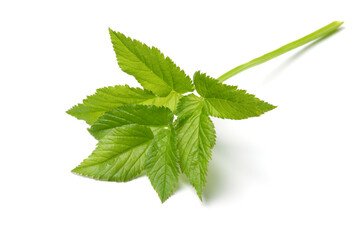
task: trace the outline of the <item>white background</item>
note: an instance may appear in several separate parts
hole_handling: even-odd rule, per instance
[[[307,1],[112,1],[5,1],[0,2],[0,102],[1,106],[0,157],[1,162],[0,187],[0,239],[251,239],[360,239],[360,138],[359,115],[360,65],[359,59],[360,23],[357,1]],[[159,48],[190,75],[199,69],[215,78],[238,65],[316,30],[334,20],[345,21],[343,29],[325,40],[295,50],[269,62],[244,72],[226,82],[240,87],[279,107],[261,117],[238,121],[214,119],[217,133],[217,142],[209,168],[208,180],[202,203],[184,177],[173,196],[162,205],[146,176],[128,183],[101,182],[73,175],[69,172],[93,151],[96,142],[87,132],[85,123],[65,114],[67,110],[100,87],[127,83],[133,86],[138,86],[133,77],[121,72],[117,65],[108,32],[108,27]]]

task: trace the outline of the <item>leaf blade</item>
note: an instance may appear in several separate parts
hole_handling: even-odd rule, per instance
[[[157,192],[162,203],[165,202],[174,190],[178,181],[179,170],[178,167],[178,156],[176,146],[175,133],[172,126],[167,129],[161,129],[154,138],[154,139],[146,157],[146,171],[151,183],[153,187]]]
[[[100,139],[113,130],[112,129],[126,125],[132,124],[136,124],[144,126],[153,127],[166,126],[172,123],[174,117],[170,109],[163,107],[159,107],[151,105],[148,106],[144,105],[125,105],[109,111],[99,118],[88,130],[96,139]]]
[[[85,120],[88,124],[92,124],[101,116],[106,112],[115,108],[128,104],[140,104],[142,103],[158,97],[148,91],[138,88],[133,88],[126,85],[116,85],[118,86],[100,88],[96,90],[94,94],[89,96],[81,103],[72,107],[72,108],[67,111],[68,114],[75,117],[80,120]]]
[[[100,88],[96,90],[94,94],[89,96],[81,103],[70,108],[66,113],[80,120],[84,120],[86,122],[91,125],[100,117],[105,114],[105,112],[115,109],[115,108],[129,104],[134,104],[153,105],[161,107],[162,106],[168,107],[172,111],[174,111],[178,102],[182,95],[175,92],[170,93],[167,97],[160,97],[155,95],[149,91],[138,88],[133,88],[126,85],[116,85],[116,86]]]
[[[208,163],[211,158],[211,151],[215,144],[216,135],[214,126],[206,110],[203,99],[192,94],[184,97],[180,100],[177,111],[179,116],[176,122],[176,126],[175,128],[178,140],[177,145],[179,152],[180,166],[182,171],[186,174],[190,181],[190,182],[195,188],[200,199],[202,199],[202,192],[206,182]]]
[[[254,95],[249,94],[244,90],[239,90],[234,86],[227,85],[219,83],[217,80],[210,77],[205,74],[201,74],[199,71],[194,74],[194,79],[195,87],[197,91],[205,100],[205,104],[207,108],[210,115],[215,117],[233,119],[239,120],[242,119],[259,116],[266,112],[276,108],[276,107],[255,97]]]
[[[190,77],[185,74],[169,57],[165,57],[157,48],[153,47],[151,48],[144,44],[138,41],[125,36],[124,34],[114,31],[109,28],[109,32],[118,63],[119,67],[125,72],[134,76],[143,87],[162,97],[166,96],[173,90],[181,94],[186,92],[193,91],[193,88]]]
[[[111,181],[129,181],[135,178],[144,170],[145,166],[146,153],[150,146],[153,138],[154,137],[152,131],[147,127],[136,125],[126,125],[115,129],[110,133],[100,140],[96,148],[91,155],[78,166],[72,170],[72,172],[98,180]]]

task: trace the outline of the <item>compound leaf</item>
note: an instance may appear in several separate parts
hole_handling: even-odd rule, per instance
[[[181,94],[194,90],[190,78],[168,57],[165,58],[163,54],[157,48],[153,47],[151,48],[140,42],[127,37],[121,33],[109,29],[111,39],[118,63],[118,64],[123,71],[134,76],[141,85],[146,89],[151,91],[159,96],[165,97],[173,90]]]
[[[138,125],[126,125],[121,127],[116,128],[100,140],[96,148],[91,155],[72,171],[73,172],[81,175],[100,180],[113,181],[129,181],[136,177],[144,170],[145,166],[146,153],[150,146],[154,136],[150,128]]]
[[[219,83],[217,80],[199,72],[194,73],[194,79],[195,87],[197,91],[205,100],[204,102],[209,112],[209,114],[215,117],[233,119],[238,119],[236,120],[245,119],[251,117],[259,116],[262,114],[275,108],[276,107],[261,100],[257,98],[253,95],[249,94],[244,90],[239,90],[234,86],[227,85]]]

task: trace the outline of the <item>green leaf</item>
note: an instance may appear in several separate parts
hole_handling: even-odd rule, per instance
[[[239,90],[234,86],[227,85],[219,83],[216,79],[210,77],[205,74],[200,74],[200,72],[196,72],[194,75],[194,81],[196,90],[205,100],[205,104],[209,112],[209,114],[215,117],[233,119],[238,119],[236,120],[245,119],[251,117],[259,116],[262,114],[275,108],[276,107],[257,98],[253,95],[249,94],[244,90]]]
[[[153,138],[154,137],[152,131],[148,127],[136,125],[126,125],[121,127],[116,128],[100,140],[96,148],[91,155],[72,171],[73,172],[85,176],[100,180],[113,181],[129,181],[136,177],[144,170],[145,166],[146,153],[150,146]]]
[[[168,108],[172,111],[174,111],[179,101],[182,97],[182,95],[174,91],[172,91],[168,96],[164,97],[157,97],[147,100],[140,104],[148,105],[163,106]]]
[[[139,104],[148,105],[163,106],[167,107],[172,111],[174,111],[178,102],[182,95],[175,92],[171,92],[168,96],[164,97],[160,97],[155,95],[149,91],[138,88],[132,88],[127,85],[124,86],[119,85],[111,87],[108,87],[97,89],[95,94],[89,96],[82,101],[84,102],[73,107],[67,111],[68,114],[73,116],[80,120],[85,120],[90,126],[101,116],[108,111],[124,105],[131,104]]]
[[[106,112],[113,109],[124,105],[131,104],[138,104],[149,101],[154,101],[154,99],[159,98],[150,92],[139,88],[132,88],[127,85],[123,86],[118,85],[113,87],[108,87],[97,89],[95,94],[89,96],[83,100],[83,103],[76,105],[66,112],[80,120],[85,120],[88,124],[92,124],[101,116]]]
[[[181,169],[188,177],[191,183],[195,188],[200,199],[202,199],[202,192],[206,182],[207,171],[208,167],[208,162],[211,158],[211,151],[215,144],[215,131],[214,126],[207,112],[203,98],[191,94],[184,97],[180,100],[177,111],[178,116],[176,123],[177,146],[179,151]]]
[[[191,79],[177,66],[173,62],[169,57],[165,57],[157,48],[153,47],[151,48],[140,42],[127,37],[121,33],[109,29],[111,39],[118,63],[122,70],[127,73],[134,76],[137,80],[145,89],[149,90],[158,95],[164,97],[168,95],[173,90],[179,93],[185,93],[193,90]]]
[[[102,116],[89,128],[89,132],[97,139],[99,139],[103,137],[107,134],[113,129],[124,125],[135,124],[142,125],[150,127],[166,126],[172,123],[174,117],[170,109],[163,107],[152,106],[138,105],[125,105],[112,110],[107,112]]]
[[[173,129],[172,124],[169,128],[160,130],[155,137],[147,154],[146,159],[146,172],[150,180],[152,185],[157,192],[162,202],[164,202],[173,192],[175,188],[178,181],[179,170],[178,165],[178,155],[176,147],[176,142],[174,129]]]

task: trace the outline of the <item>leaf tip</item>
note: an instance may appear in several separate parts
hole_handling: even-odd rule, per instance
[[[67,114],[80,120],[83,120],[80,118],[79,117],[77,113],[78,113],[77,111],[78,105],[76,105],[72,107],[65,112]]]
[[[200,74],[201,76],[201,74],[200,70],[199,70],[195,72],[193,76],[193,79],[197,78]]]
[[[155,189],[158,194],[158,196],[162,204],[172,195],[170,194],[166,195],[168,194],[161,194]]]
[[[270,111],[276,109],[278,106],[273,105],[269,103],[268,104],[269,110],[267,111]]]
[[[79,171],[78,167],[75,167],[75,168],[71,170],[71,173],[78,175],[82,175],[81,174]]]
[[[100,140],[101,136],[100,138],[96,133],[96,131],[94,131],[93,126],[93,124],[91,127],[87,128],[87,130],[90,134],[91,135],[95,138],[95,139]]]
[[[201,192],[197,192],[197,194],[201,202],[203,202],[202,193]]]
[[[73,116],[72,110],[73,112],[74,107],[69,108],[71,109],[66,110],[66,113],[72,116]]]

